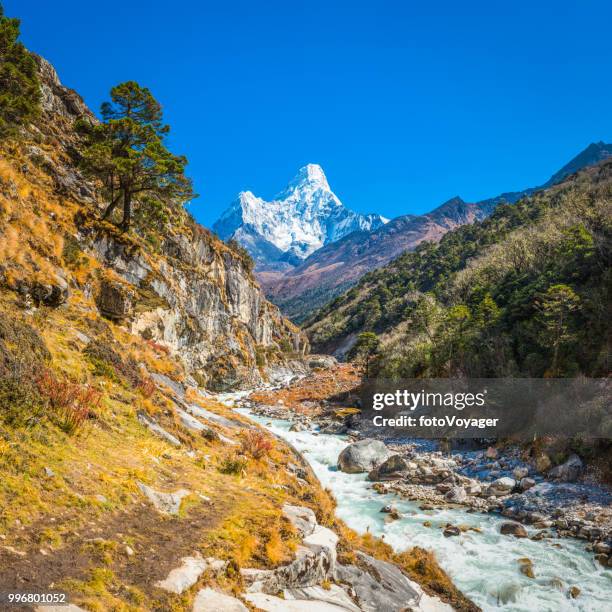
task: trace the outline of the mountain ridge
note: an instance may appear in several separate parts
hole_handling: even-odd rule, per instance
[[[261,275],[259,279],[266,293],[288,317],[297,322],[303,322],[310,314],[353,284],[364,274],[384,265],[405,251],[415,249],[422,241],[437,241],[448,231],[464,224],[484,219],[501,203],[514,203],[523,197],[534,193],[564,179],[578,169],[595,164],[612,156],[612,145],[601,141],[589,145],[540,186],[513,192],[505,192],[497,196],[474,203],[464,202],[459,196],[455,196],[425,215],[403,215],[390,220],[386,225],[369,232],[357,232],[344,237],[319,249],[294,268],[279,274]]]

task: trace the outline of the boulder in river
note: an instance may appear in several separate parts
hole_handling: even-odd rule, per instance
[[[527,477],[529,473],[529,469],[527,467],[523,466],[519,466],[515,468],[514,467],[513,474],[514,478],[518,481],[519,481],[523,478]]]
[[[504,535],[511,535],[517,538],[525,538],[529,536],[524,526],[519,523],[513,522],[505,522],[501,524],[500,533]]]
[[[382,463],[391,456],[391,452],[382,441],[367,438],[347,446],[340,454],[338,458],[338,468],[345,473],[359,473],[368,472]]]
[[[526,576],[533,579],[535,578],[535,575],[533,567],[533,562],[527,557],[518,559],[519,567],[520,572]]]
[[[400,455],[395,454],[391,456],[374,469],[369,472],[368,479],[372,481],[376,481],[397,480],[402,478],[409,466],[407,460]]]
[[[502,477],[495,480],[490,484],[489,489],[489,494],[497,496],[501,496],[510,494],[517,482],[513,479],[508,477]]]
[[[571,586],[568,592],[569,596],[573,599],[575,599],[579,596],[581,592],[580,588],[576,586]]]
[[[458,536],[461,534],[461,530],[456,526],[449,524],[447,524],[443,531],[443,536],[448,537]]]

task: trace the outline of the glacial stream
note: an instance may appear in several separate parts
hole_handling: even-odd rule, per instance
[[[474,513],[455,508],[431,511],[420,511],[418,502],[405,501],[393,495],[380,495],[372,489],[364,474],[347,474],[336,470],[337,457],[348,442],[339,436],[318,434],[312,431],[289,432],[290,422],[252,415],[246,408],[239,411],[294,445],[309,462],[324,487],[332,491],[337,501],[337,516],[359,533],[369,532],[381,537],[398,551],[417,546],[434,550],[439,562],[460,589],[484,610],[534,612],[574,610],[603,612],[612,606],[612,571],[604,568],[584,549],[584,541],[569,538],[534,541],[499,534],[500,525],[505,519],[497,515]],[[440,527],[447,524],[477,526],[482,533],[468,531],[457,537],[444,537]],[[393,502],[402,515],[402,519],[386,524],[380,507]],[[520,574],[518,560],[525,557],[532,559],[535,579]],[[566,593],[571,586],[578,586],[582,591],[578,599],[570,599]],[[431,521],[431,527],[423,526],[424,521]]]

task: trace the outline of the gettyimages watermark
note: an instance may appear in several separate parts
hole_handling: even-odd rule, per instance
[[[530,379],[526,378],[472,379],[406,379],[395,381],[380,379],[370,379],[362,386],[362,408],[361,419],[380,432],[391,437],[405,436],[423,438],[496,438],[507,437],[525,441],[542,436],[597,438],[612,438],[612,416],[611,383],[609,379],[581,378],[568,379]]]

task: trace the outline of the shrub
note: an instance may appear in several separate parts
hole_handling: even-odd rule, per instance
[[[242,456],[238,456],[234,457],[226,457],[222,462],[219,468],[219,472],[226,474],[242,475],[246,474],[247,459]]]
[[[90,415],[99,405],[101,398],[101,393],[90,385],[82,385],[58,378],[49,370],[44,370],[36,381],[40,394],[52,410],[52,418],[59,427],[68,434],[72,434],[79,430]]]
[[[157,389],[156,385],[152,378],[148,376],[142,376],[139,382],[136,387],[145,398],[150,398],[154,394]]]
[[[44,406],[37,388],[31,379],[25,379],[19,376],[11,375],[2,375],[0,379],[0,419],[6,424],[12,427],[31,427],[44,417]]]
[[[27,323],[9,313],[2,313],[0,320],[0,376],[30,378],[41,368],[44,363],[50,359],[50,354],[38,332]]]
[[[157,353],[162,354],[168,356],[170,352],[168,347],[159,343],[158,343],[151,339],[145,339],[146,344]]]
[[[84,352],[94,367],[94,374],[100,376],[114,380],[118,378],[125,378],[132,388],[138,388],[143,379],[137,363],[130,357],[124,360],[118,352],[119,346],[114,342],[115,346],[101,340],[90,343],[85,349]]]
[[[254,429],[250,429],[242,435],[241,444],[242,451],[247,454],[251,455],[254,459],[258,460],[270,454],[273,447],[272,440],[262,431]]]

